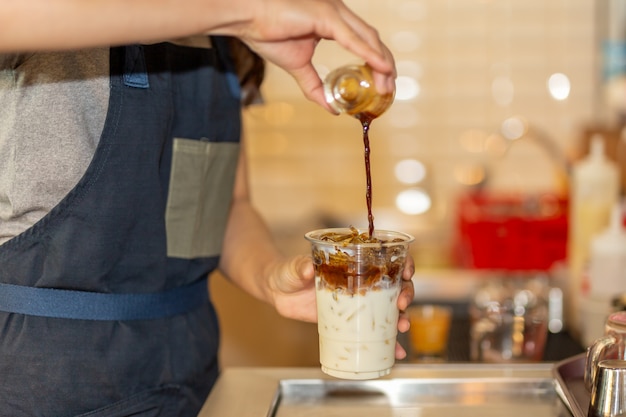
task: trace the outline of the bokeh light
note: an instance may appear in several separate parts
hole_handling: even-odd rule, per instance
[[[405,159],[398,162],[395,167],[395,175],[397,179],[401,182],[405,184],[416,184],[420,182],[425,178],[426,174],[426,168],[422,162],[415,159]]]
[[[504,138],[510,140],[516,140],[522,138],[527,133],[528,129],[528,124],[523,118],[519,117],[509,117],[502,122],[501,127],[501,132]]]
[[[550,76],[547,83],[548,90],[551,96],[556,100],[562,101],[568,98],[570,93],[571,88],[571,84],[569,78],[565,74],[561,73],[555,73]]]
[[[414,215],[422,214],[428,211],[432,205],[432,200],[429,194],[424,190],[417,188],[413,189],[408,189],[400,192],[396,198],[396,207],[405,214]]]
[[[504,107],[509,105],[512,103],[514,96],[514,85],[512,81],[509,77],[505,76],[500,76],[495,78],[492,82],[491,88],[492,92],[492,96],[495,102],[500,106]]]

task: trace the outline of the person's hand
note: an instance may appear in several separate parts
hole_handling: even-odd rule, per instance
[[[317,322],[315,291],[314,268],[311,257],[307,256],[297,256],[283,262],[274,264],[270,267],[268,284],[273,304],[278,313],[285,317],[308,322]],[[409,330],[409,321],[405,313],[406,308],[411,304],[414,296],[414,289],[412,278],[414,271],[414,259],[408,255],[402,275],[402,288],[397,303],[398,307],[401,312],[398,322],[398,331],[403,333]],[[395,355],[398,360],[406,357],[406,350],[397,342]]]
[[[294,77],[306,97],[332,112],[324,98],[322,83],[312,64],[312,58],[319,40],[332,40],[370,65],[373,70],[376,87],[381,94],[392,92],[395,80],[395,66],[391,53],[381,40],[377,31],[357,15],[340,0],[189,0],[177,2],[166,0],[155,0],[148,2],[130,2],[123,0],[110,0],[96,3],[79,0],[68,0],[49,2],[34,0],[24,0],[17,2],[6,2],[5,7],[0,7],[3,34],[0,38],[0,52],[22,52],[48,50],[68,50],[89,47],[160,42],[199,34],[232,36],[240,38],[262,57],[283,69]]]
[[[268,274],[268,286],[271,301],[278,313],[285,317],[312,323],[317,322],[317,317],[315,287],[315,275],[313,263],[310,256],[300,255],[272,265],[270,266],[271,270]]]
[[[254,9],[250,20],[240,25],[237,36],[261,56],[283,69],[293,76],[306,97],[332,112],[325,100],[321,80],[312,63],[313,54],[319,41],[325,39],[333,40],[343,47],[368,63],[374,71],[374,78],[377,90],[382,94],[393,92],[396,73],[392,55],[388,48],[384,45],[375,29],[360,18],[340,0],[256,0],[249,5]]]
[[[413,300],[414,296],[414,285],[412,280],[415,270],[414,261],[412,257],[408,254],[402,276],[402,288],[397,302],[400,313],[398,324],[398,331],[404,333],[408,331],[410,327],[410,323],[407,315],[406,310]],[[396,351],[395,355],[397,359],[404,359],[407,354],[403,347],[398,343],[396,343]]]

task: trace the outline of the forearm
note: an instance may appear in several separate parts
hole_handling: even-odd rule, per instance
[[[235,284],[258,299],[272,303],[271,297],[269,293],[269,283],[270,269],[283,258],[273,241],[271,234],[266,225],[258,213],[247,200],[240,200],[233,204],[226,232],[220,264],[220,268],[223,274]]]
[[[112,45],[139,42],[151,42],[187,36],[194,34],[227,31],[223,28],[235,27],[252,15],[255,2],[244,2],[236,0],[18,0],[0,0],[0,52],[75,48]]]
[[[324,97],[321,80],[312,62],[313,53],[320,39],[332,39],[347,50],[360,57],[374,69],[374,78],[378,91],[383,94],[393,91],[395,84],[395,67],[391,53],[380,39],[376,30],[351,11],[341,0],[31,0],[0,0],[0,53],[63,49],[73,49],[134,43],[151,43],[201,34],[225,35],[238,37],[258,54],[286,71],[294,77],[306,97],[332,112]]]

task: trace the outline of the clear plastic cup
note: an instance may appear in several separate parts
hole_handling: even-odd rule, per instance
[[[413,240],[412,236],[397,232],[376,230],[373,236],[375,242],[364,242],[360,239],[349,238],[357,234],[362,237],[368,234],[349,228],[313,230],[305,235],[312,245],[312,254],[315,267],[320,359],[322,371],[331,376],[346,379],[372,379],[389,374],[395,362],[395,350],[398,315],[397,301],[401,288],[402,274],[409,245]]]

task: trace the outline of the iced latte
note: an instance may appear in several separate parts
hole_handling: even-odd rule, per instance
[[[403,233],[376,230],[372,237],[353,228],[313,230],[305,235],[311,243],[315,270],[320,358],[322,370],[332,376],[348,379],[371,379],[389,374],[394,362],[398,315],[397,301],[401,287],[402,275],[408,247],[413,238]]]

